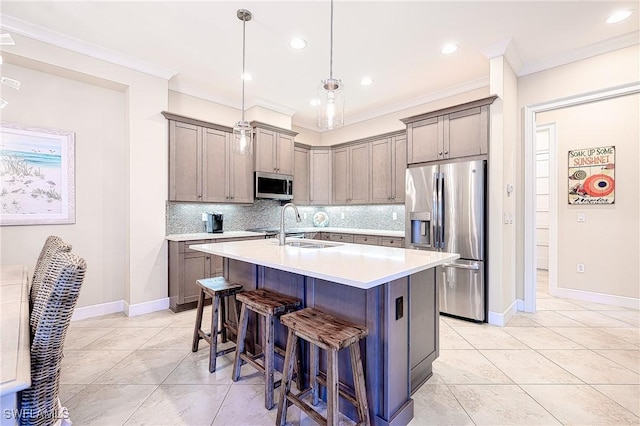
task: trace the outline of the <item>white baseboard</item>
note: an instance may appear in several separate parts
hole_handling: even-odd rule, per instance
[[[611,305],[640,310],[640,299],[607,294],[558,287],[556,290],[556,297],[572,299],[589,302]]]
[[[516,299],[517,309],[517,311],[523,312],[525,311],[525,307],[524,300],[520,299]]]
[[[123,312],[128,316],[135,316],[162,310],[169,308],[169,297],[146,302],[130,305],[126,301],[122,300],[100,304],[77,308],[74,311],[71,321],[75,321],[90,318],[101,316],[114,313]]]
[[[161,299],[135,304],[124,303],[124,311],[127,316],[131,317],[149,313],[162,310],[169,308],[169,298],[167,297]]]
[[[501,326],[505,326],[511,318],[517,311],[517,305],[515,299],[512,304],[502,313],[500,313],[489,311],[488,314],[488,323],[492,325]]]
[[[110,302],[100,304],[77,308],[75,308],[72,317],[71,321],[75,321],[114,313],[123,312],[124,308],[124,303],[123,299],[118,301]]]

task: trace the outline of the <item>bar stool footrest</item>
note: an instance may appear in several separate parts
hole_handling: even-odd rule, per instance
[[[356,406],[358,403],[354,393],[345,385],[341,382],[338,383],[339,391],[339,395],[348,401],[353,405]],[[316,381],[321,385],[326,387],[326,374],[320,371],[316,377]]]
[[[311,408],[297,395],[289,393],[286,396],[287,404],[291,403],[296,406],[302,411],[310,417],[317,423],[321,425],[327,425],[327,420],[323,416]]]

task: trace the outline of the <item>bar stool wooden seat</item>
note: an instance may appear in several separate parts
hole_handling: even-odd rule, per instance
[[[359,341],[368,335],[368,328],[336,318],[313,308],[307,308],[282,316],[279,321],[289,329],[283,374],[283,380],[276,425],[285,426],[287,409],[292,402],[319,424],[339,425],[339,395],[353,404],[357,411],[360,419],[358,425],[370,425],[370,421],[364,376],[360,353]],[[293,349],[296,345],[298,338],[308,341],[311,345],[310,358],[310,387],[297,394],[291,392],[291,383],[292,369],[295,356]],[[353,391],[338,381],[338,350],[350,347],[350,355],[354,387]],[[312,405],[318,405],[318,384],[324,385],[327,390],[327,418],[324,417],[310,407],[302,398],[312,394]],[[326,380],[319,371],[319,348],[326,350],[327,357]]]
[[[237,334],[237,327],[226,321],[226,310],[224,299],[230,296],[236,295],[243,290],[243,285],[230,283],[223,277],[204,278],[196,281],[200,289],[192,347],[192,352],[197,352],[200,339],[204,339],[210,346],[209,367],[209,372],[212,373],[216,371],[216,363],[217,357],[222,356],[235,350],[235,346],[219,351],[217,349],[218,334],[222,334],[221,343],[227,342],[227,330],[230,330]],[[206,296],[212,297],[212,303],[211,330],[209,334],[202,329],[202,322],[205,299]],[[222,318],[220,330],[218,329],[220,320],[219,311],[221,311]]]
[[[284,357],[285,351],[275,345],[274,328],[274,320],[282,315],[302,308],[302,300],[265,289],[258,289],[237,294],[237,299],[241,304],[240,318],[238,327],[239,331],[232,380],[236,381],[240,379],[241,366],[246,362],[265,375],[265,406],[269,411],[274,405],[274,388],[280,385],[280,381],[274,382],[274,353],[278,353]],[[248,310],[252,311],[265,318],[265,322],[262,353],[251,356],[246,351],[245,344],[248,322]],[[256,361],[263,357],[262,365]],[[301,377],[297,375],[299,382]]]

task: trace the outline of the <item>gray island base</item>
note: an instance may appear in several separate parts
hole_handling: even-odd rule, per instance
[[[439,332],[437,287],[435,283],[435,266],[457,258],[456,254],[425,252],[395,248],[374,247],[351,244],[311,251],[295,247],[279,246],[272,240],[196,245],[190,248],[224,257],[224,276],[232,282],[242,284],[245,290],[264,288],[302,299],[304,307],[313,307],[329,314],[368,327],[369,335],[360,342],[370,414],[373,425],[406,425],[413,417],[413,401],[410,395],[432,375],[432,363],[438,356]],[[349,387],[353,386],[349,350],[339,352],[339,380]],[[257,353],[261,351],[261,324],[251,317],[247,339],[248,347]],[[302,348],[301,358],[305,381],[308,385],[309,348],[306,343]],[[357,421],[357,415],[351,404],[340,399],[340,412]],[[276,345],[286,347],[285,328],[276,322]],[[325,357],[321,352],[320,371],[325,372]],[[276,368],[281,369],[283,358],[276,356]],[[229,306],[228,315],[235,315],[234,306]],[[366,268],[360,272],[353,269]],[[349,270],[340,270],[349,266]]]

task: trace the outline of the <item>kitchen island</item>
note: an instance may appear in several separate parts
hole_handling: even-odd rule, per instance
[[[313,307],[332,315],[368,327],[370,335],[361,342],[370,415],[373,425],[406,425],[413,417],[413,401],[410,395],[432,375],[431,363],[438,357],[438,301],[434,267],[459,258],[458,254],[298,239],[288,239],[288,245],[279,246],[276,239],[190,245],[191,249],[224,257],[224,276],[232,282],[242,284],[246,290],[265,288],[302,299],[305,307]],[[339,377],[341,381],[350,386],[352,382],[348,351],[340,351]],[[247,342],[260,352],[259,324],[251,318]],[[341,400],[340,411],[352,418],[356,418],[353,406]],[[286,332],[280,327],[276,332],[276,342],[283,347],[286,342]],[[308,365],[308,348],[304,347],[302,354],[303,365]],[[234,310],[232,304],[227,311],[232,315]],[[324,359],[319,367],[324,372]],[[277,359],[276,366],[283,361]]]

